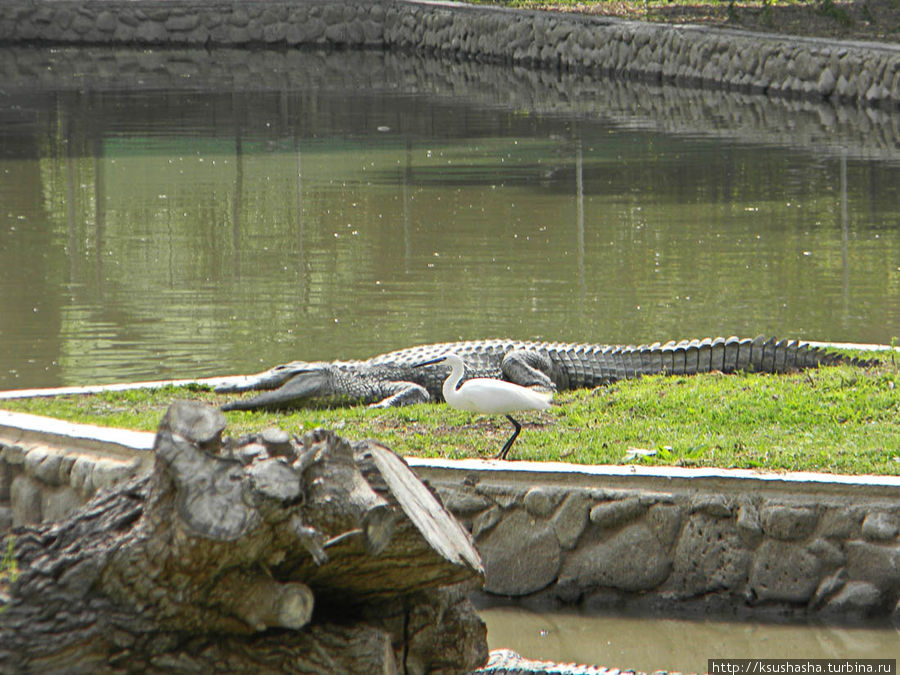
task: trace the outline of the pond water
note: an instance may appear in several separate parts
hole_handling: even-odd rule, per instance
[[[896,115],[797,103],[469,64],[442,63],[410,56],[359,53],[107,52],[35,50],[4,55],[5,62],[39,58],[38,78],[5,83],[0,105],[0,389],[254,372],[284,361],[362,357],[416,343],[491,336],[623,343],[730,334],[884,343],[900,333],[900,150]]]
[[[630,669],[651,673],[662,670],[671,672],[698,673],[707,672],[707,659],[751,659],[756,658],[779,659],[896,659],[900,645],[900,631],[891,627],[874,628],[776,623],[647,618],[639,616],[605,615],[574,612],[535,612],[515,607],[494,606],[480,609],[480,613],[488,627],[488,641],[491,649],[507,648],[533,659],[602,665],[608,668]]]

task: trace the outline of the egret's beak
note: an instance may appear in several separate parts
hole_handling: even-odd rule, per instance
[[[442,356],[437,358],[415,364],[411,367],[416,368],[423,367],[436,364],[445,361],[445,357]]]

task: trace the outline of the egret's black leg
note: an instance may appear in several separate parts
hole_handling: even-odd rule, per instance
[[[506,417],[515,427],[513,434],[509,438],[496,458],[498,459],[505,460],[522,427],[511,415],[507,414]]]

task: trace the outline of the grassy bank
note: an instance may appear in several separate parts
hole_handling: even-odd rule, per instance
[[[511,458],[588,463],[634,463],[677,466],[708,466],[786,471],[819,471],[850,474],[869,473],[900,475],[900,366],[882,355],[883,363],[867,370],[843,365],[784,375],[756,374],[648,377],[590,391],[563,392],[556,397],[557,405],[545,413],[522,413],[523,430]],[[351,438],[374,437],[401,454],[447,458],[488,457],[496,453],[512,429],[505,418],[466,414],[442,405],[421,405],[398,409],[340,408],[308,408],[278,412],[229,412],[229,436],[277,426],[297,434],[316,427],[333,428]],[[1,407],[81,422],[152,431],[173,398],[195,398],[217,405],[232,398],[201,389],[162,389],[4,401]]]

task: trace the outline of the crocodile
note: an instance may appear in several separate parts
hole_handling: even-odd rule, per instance
[[[638,671],[612,668],[607,668],[600,666],[535,660],[524,658],[516,652],[506,649],[497,649],[490,652],[487,664],[471,672],[470,675],[647,675]],[[652,675],[664,675],[663,671],[657,671]]]
[[[733,337],[685,340],[634,346],[491,339],[428,344],[394,351],[364,360],[321,362],[294,361],[216,388],[219,393],[263,392],[252,397],[234,400],[222,406],[224,411],[295,406],[309,399],[325,398],[384,407],[443,400],[442,385],[449,373],[449,366],[416,367],[448,353],[455,353],[465,361],[467,377],[485,377],[503,379],[524,386],[550,392],[571,389],[596,387],[625,379],[660,373],[686,375],[715,371],[730,373],[741,371],[776,373],[841,363],[865,366],[870,362],[829,352],[799,340],[779,340],[760,336],[754,339]]]

